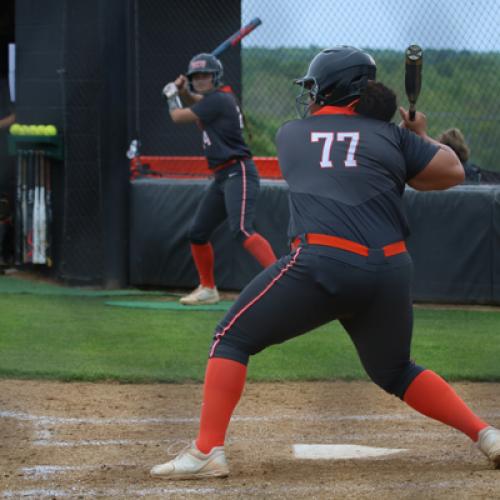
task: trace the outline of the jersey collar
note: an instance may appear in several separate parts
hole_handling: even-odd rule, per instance
[[[347,106],[340,106],[326,105],[322,107],[316,111],[311,114],[315,116],[318,115],[326,115],[330,114],[341,115],[359,115],[353,108],[358,104],[359,100],[358,98]]]

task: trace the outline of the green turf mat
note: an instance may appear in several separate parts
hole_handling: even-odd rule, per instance
[[[227,311],[232,306],[233,302],[229,301],[222,301],[216,304],[208,305],[185,306],[176,301],[164,301],[166,302],[152,301],[148,302],[144,301],[108,301],[104,304],[112,306],[130,308],[150,309],[176,311],[174,310],[187,312],[194,311]]]
[[[31,280],[14,276],[0,276],[0,294],[20,294],[43,295],[66,296],[98,297],[119,296],[133,296],[137,295],[158,296],[179,296],[176,294],[158,291],[144,291],[132,288],[116,290],[88,289],[90,288],[71,287]]]

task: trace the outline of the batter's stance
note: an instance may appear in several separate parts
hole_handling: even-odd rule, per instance
[[[232,234],[263,267],[267,267],[276,261],[276,257],[268,241],[252,229],[257,199],[259,191],[259,177],[250,151],[242,136],[243,118],[235,97],[229,87],[222,86],[223,66],[214,55],[201,53],[190,61],[186,77],[182,75],[164,87],[163,92],[167,99],[171,118],[176,123],[197,122],[202,130],[203,144],[209,167],[214,174],[213,180],[202,198],[189,231],[192,255],[199,275],[200,285],[190,294],[181,298],[180,302],[186,305],[203,304],[212,304],[219,301],[219,295],[215,285],[213,248],[209,240],[214,230],[227,218]],[[184,102],[190,108],[182,108],[180,96]]]
[[[190,447],[170,462],[153,467],[151,475],[171,479],[229,475],[223,445],[230,418],[243,390],[249,357],[271,345],[283,342],[333,320],[339,320],[352,339],[366,372],[375,383],[421,413],[462,431],[478,444],[479,450],[500,467],[500,432],[477,417],[442,378],[409,360],[412,329],[412,303],[410,293],[412,262],[405,245],[408,229],[402,210],[402,197],[406,183],[419,190],[446,189],[463,181],[464,171],[453,150],[427,137],[425,116],[420,113],[410,122],[407,110],[399,109],[404,122],[399,127],[389,122],[396,109],[396,98],[391,90],[375,80],[376,66],[370,55],[352,47],[340,46],[320,52],[312,61],[306,76],[296,81],[303,88],[297,103],[306,105],[308,118],[285,123],[277,133],[279,162],[290,189],[292,252],[261,273],[245,288],[232,308],[216,329],[207,367],[199,435]]]

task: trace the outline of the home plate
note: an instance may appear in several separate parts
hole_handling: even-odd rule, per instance
[[[338,445],[316,444],[295,444],[293,447],[294,457],[300,459],[358,459],[376,457],[391,455],[407,451],[406,449],[379,448],[366,446],[354,445]]]

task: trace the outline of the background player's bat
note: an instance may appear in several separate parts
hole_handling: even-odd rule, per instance
[[[246,36],[259,26],[263,22],[258,18],[253,18],[250,22],[228,38],[227,40],[223,42],[211,52],[212,55],[217,57],[226,50],[231,47],[237,44]]]
[[[421,88],[423,57],[423,51],[421,47],[417,45],[410,45],[405,52],[405,88],[408,99],[410,105],[409,110],[409,117],[412,121],[415,119],[416,103],[420,93]]]
[[[28,188],[27,184],[28,180],[28,153],[24,151],[21,154],[21,202],[22,206],[21,211],[21,220],[22,242],[22,262],[24,263],[28,262]]]
[[[34,197],[32,227],[32,240],[33,244],[32,263],[36,264],[40,264],[40,241],[39,237],[40,217],[40,200],[39,177],[39,158],[38,151],[33,151],[33,155],[34,179]]]
[[[14,232],[15,238],[15,264],[19,266],[22,262],[22,214],[22,199],[21,195],[22,183],[22,154],[18,151],[17,155],[16,170],[16,195],[15,218],[15,228]]]
[[[46,237],[47,229],[46,225],[47,221],[46,213],[45,192],[45,153],[43,150],[39,152],[40,163],[39,168],[39,177],[40,181],[39,194],[39,226],[40,264],[44,264],[47,262],[46,253],[47,242]]]
[[[26,238],[26,258],[25,263],[33,263],[33,221],[34,217],[35,185],[35,158],[33,150],[28,150],[27,167],[27,207]]]
[[[46,262],[49,267],[51,267],[53,263],[52,258],[52,238],[51,234],[52,216],[52,206],[51,183],[51,165],[50,161],[46,158],[45,165],[44,173],[45,179],[45,194],[46,216]]]

